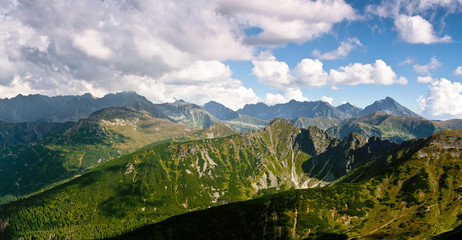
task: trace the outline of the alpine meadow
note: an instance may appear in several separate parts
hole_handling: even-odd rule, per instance
[[[0,240],[57,239],[133,240],[208,239],[291,239],[295,240],[412,239],[450,240],[462,238],[462,33],[462,0],[251,0],[156,0],[111,1],[103,0],[57,1],[0,0]]]

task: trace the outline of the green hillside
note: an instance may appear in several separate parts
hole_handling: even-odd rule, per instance
[[[31,142],[26,145],[18,145],[3,149],[0,156],[0,202],[37,191],[48,185],[64,180],[82,173],[99,164],[128,153],[153,142],[180,136],[186,136],[195,132],[200,129],[177,124],[165,119],[153,118],[145,112],[140,112],[130,108],[112,107],[95,112],[90,118],[80,121],[64,132],[41,139],[35,142]]]
[[[249,199],[271,193],[294,188],[304,188],[319,184],[321,180],[307,177],[302,171],[302,163],[326,149],[332,138],[318,129],[314,132],[309,130],[302,130],[291,125],[289,121],[277,119],[264,129],[241,135],[232,135],[228,137],[181,142],[167,142],[112,160],[65,184],[30,198],[5,205],[0,210],[0,219],[8,222],[3,234],[9,237],[42,238],[51,234],[55,236],[68,236],[74,239],[110,237],[143,225],[160,221],[177,214]],[[47,222],[39,219],[54,219]]]
[[[462,197],[462,178],[460,174],[462,135],[460,130],[442,132],[424,140],[414,140],[400,145],[375,138],[366,139],[358,134],[351,134],[341,140],[332,137],[318,128],[298,129],[287,120],[277,119],[262,130],[227,137],[179,142],[170,141],[152,146],[110,161],[73,180],[37,195],[0,206],[1,237],[7,239],[41,239],[46,238],[97,239],[121,236],[123,240],[135,236],[145,239],[220,238],[244,239],[341,237],[379,238],[424,238],[451,230],[462,224],[462,212],[459,202]],[[249,202],[235,203],[256,198]],[[307,189],[316,186],[327,187]]]
[[[383,169],[375,176],[366,179],[358,183],[338,184],[329,187],[299,190],[292,190],[249,201],[236,203],[173,217],[160,223],[146,226],[116,239],[291,239],[427,239],[433,236],[437,239],[459,239],[462,220],[462,177],[460,173],[462,165],[462,130],[453,130],[436,134],[425,140],[408,142],[389,155]]]

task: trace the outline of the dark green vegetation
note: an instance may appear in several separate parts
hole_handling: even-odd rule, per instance
[[[2,150],[0,157],[0,202],[9,200],[38,191],[47,186],[80,174],[99,164],[128,153],[153,142],[191,134],[200,130],[171,122],[165,119],[154,118],[145,111],[138,111],[131,108],[122,108],[114,107],[95,112],[90,118],[80,121],[64,132],[59,133],[27,143],[7,147]],[[64,124],[49,124],[45,129],[55,126],[54,131],[68,126]],[[14,124],[14,126],[41,126],[41,124]]]
[[[28,143],[34,141],[53,135],[59,133],[64,132],[75,124],[74,122],[58,123],[36,122],[14,123],[0,122],[0,148],[5,148]]]
[[[414,140],[400,145],[374,138],[368,140],[357,134],[351,134],[342,140],[335,139],[316,127],[301,129],[293,126],[286,120],[277,119],[264,129],[240,135],[236,134],[223,138],[161,143],[108,162],[69,182],[34,196],[4,205],[0,208],[1,236],[5,238],[56,238],[89,239],[122,236],[121,240],[138,235],[141,239],[174,238],[233,238],[256,239],[281,237],[294,239],[332,237],[343,239],[347,237],[378,238],[424,238],[448,231],[462,224],[462,209],[459,201],[462,197],[461,155],[462,149],[462,130],[442,132],[424,140]],[[259,197],[254,200],[232,204],[192,213],[188,212]],[[328,187],[300,190],[295,189],[324,185]],[[188,213],[158,223],[168,218],[183,213]],[[144,226],[131,233],[126,232]]]
[[[462,161],[462,130],[440,132],[425,140],[406,142],[389,154],[381,170],[365,167],[375,172],[372,177],[367,177],[356,183],[340,183],[329,187],[287,191],[244,202],[235,203],[173,217],[159,223],[145,226],[116,239],[292,239],[428,239],[434,235],[434,239],[460,239],[462,222],[462,177],[461,173]],[[349,175],[358,175],[354,171]]]

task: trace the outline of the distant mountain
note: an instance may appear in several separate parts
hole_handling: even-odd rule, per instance
[[[188,103],[181,101],[175,101],[177,102],[170,103],[154,104],[155,108],[158,109],[165,114],[171,119],[176,122],[188,126],[198,127],[203,129],[209,127],[215,123],[220,122],[217,118],[196,104]]]
[[[422,118],[407,116],[393,115],[382,112],[373,112],[356,118],[353,118],[342,121],[342,123],[328,129],[327,131],[334,136],[342,138],[351,133],[356,132],[368,138],[374,136],[400,143],[404,141],[416,138],[428,137],[432,134],[449,129],[438,124]]]
[[[207,102],[209,103],[204,104],[202,108],[213,115],[220,120],[229,120],[234,119],[239,117],[239,114],[235,111],[232,110],[221,104],[214,101]]]
[[[328,132],[335,137],[342,139],[351,133],[356,132],[367,138],[373,137],[374,136],[400,143],[415,138],[429,137],[431,134],[450,129],[440,124],[442,122],[434,122],[421,118],[388,114],[384,112],[374,112],[358,117],[343,120],[323,117],[313,118],[301,117],[291,121],[300,128],[306,128],[310,126],[316,126]]]
[[[349,103],[346,103],[336,107],[336,109],[337,109],[342,112],[347,114],[352,117],[356,117],[360,115],[360,114],[364,109],[357,107]]]
[[[227,126],[240,133],[262,129],[263,128],[270,123],[270,120],[263,120],[256,118],[244,115],[245,116],[241,116],[238,118],[226,121],[221,121],[221,124]]]
[[[328,103],[322,101],[310,102],[300,102],[293,100],[289,102],[284,104],[277,104],[273,106],[268,106],[264,103],[250,104],[245,105],[243,109],[238,110],[238,114],[245,115],[266,120],[270,120],[275,118],[279,118],[294,119],[300,117],[309,117],[314,118],[323,116],[333,118],[340,119],[344,119],[349,118],[352,116],[337,109]]]
[[[316,126],[323,130],[326,130],[332,127],[339,125],[344,122],[344,120],[332,118],[324,117],[311,118],[305,117],[299,117],[291,121],[296,126],[302,128],[307,128],[311,126]]]
[[[436,122],[438,124],[451,129],[462,129],[462,119],[451,119],[449,120],[448,120]]]
[[[421,118],[421,116],[413,112],[407,108],[403,106],[390,97],[387,97],[384,99],[376,101],[372,104],[366,107],[363,111],[358,114],[361,115],[365,115],[374,112],[379,111],[384,112],[389,114],[398,115],[409,116],[419,118]]]
[[[120,92],[122,93],[109,94],[101,98],[95,98],[90,94],[85,94],[81,96],[61,96],[51,97],[40,95],[32,95],[26,96],[20,95],[10,99],[0,99],[0,120],[7,122],[27,122],[40,121],[57,122],[76,121],[87,118],[94,112],[101,109],[114,106],[119,107],[132,107],[138,110],[146,110],[151,116],[159,118],[169,118],[154,106],[150,101],[134,92]]]
[[[192,134],[178,138],[173,139],[176,141],[189,140],[207,139],[220,138],[221,138],[236,134],[238,134],[238,132],[234,131],[234,130],[227,126],[225,126],[219,123],[214,123],[214,124],[205,129],[203,129]]]

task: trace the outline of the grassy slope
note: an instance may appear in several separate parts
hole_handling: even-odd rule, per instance
[[[0,219],[8,224],[4,232],[4,237],[42,238],[51,235],[64,237],[69,236],[75,239],[88,238],[109,237],[148,223],[157,222],[171,216],[190,211],[247,199],[262,195],[318,182],[303,175],[301,164],[312,156],[298,148],[300,144],[306,144],[307,138],[296,139],[302,131],[284,120],[275,120],[272,124],[261,131],[215,139],[181,142],[170,142],[159,144],[114,160],[94,169],[88,173],[65,184],[30,198],[5,205],[0,208]],[[315,146],[316,151],[322,151]]]
[[[440,234],[462,225],[462,177],[460,173],[462,165],[462,130],[441,132],[424,141],[412,141],[390,155],[387,165],[378,175],[356,184],[338,184],[331,187],[288,191],[245,202],[236,203],[174,217],[160,223],[146,226],[130,233],[121,236],[120,239],[179,239],[183,237],[190,239],[343,239],[351,238],[370,239],[426,239],[437,234],[442,240],[450,234]],[[457,237],[460,233],[456,229],[453,233]]]
[[[82,120],[64,133],[58,134],[27,145],[13,147],[3,151],[0,161],[0,168],[2,172],[0,176],[0,195],[5,199],[10,199],[14,196],[23,196],[39,190],[46,186],[80,174],[99,164],[128,153],[155,141],[191,134],[199,130],[174,123],[164,119],[152,118],[145,112],[140,112],[126,108],[109,108],[95,114],[87,120]]]

